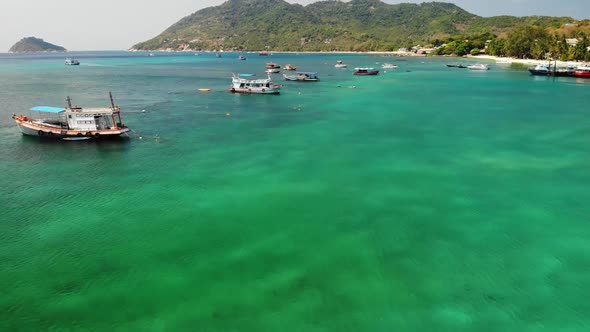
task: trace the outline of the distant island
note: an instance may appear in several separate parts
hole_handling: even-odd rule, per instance
[[[471,55],[484,54],[525,58],[553,58],[582,60],[590,58],[590,20],[577,21],[570,17],[531,16],[525,17],[504,16],[482,17],[472,14],[453,4],[440,2],[388,4],[378,0],[351,0],[347,2],[330,0],[315,2],[305,6],[289,3],[283,0],[229,0],[218,6],[205,8],[183,18],[156,37],[132,46],[131,51],[202,51],[206,50],[241,51],[342,52],[391,52],[396,51],[443,55]]]
[[[27,37],[22,39],[12,46],[9,50],[10,53],[18,53],[41,52],[63,52],[68,51],[63,47],[46,42],[42,39],[34,37]]]

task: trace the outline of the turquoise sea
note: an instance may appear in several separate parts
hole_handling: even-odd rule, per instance
[[[238,53],[226,53],[218,60],[213,53],[187,54],[107,52],[74,53],[82,63],[80,67],[64,66],[64,55],[0,55],[0,331],[352,331],[536,331],[590,331],[590,126],[589,115],[590,79],[531,77],[523,67],[491,64],[491,71],[478,72],[446,67],[446,63],[475,61],[449,58],[390,58],[368,55],[305,54],[246,55],[247,61],[237,61]],[[123,109],[123,121],[135,131],[123,142],[52,142],[22,136],[10,116],[38,105],[63,106],[67,95],[81,106],[107,106],[109,90]],[[232,72],[263,74],[265,61],[320,73],[320,83],[285,82],[281,96],[239,95],[227,92]],[[353,77],[350,67],[397,63],[400,68],[372,77]],[[349,64],[348,70],[335,69],[336,59]]]

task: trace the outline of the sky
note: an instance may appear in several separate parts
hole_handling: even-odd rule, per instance
[[[183,17],[203,8],[220,5],[226,0],[171,0],[167,1],[155,0],[0,0],[0,52],[6,52],[15,43],[22,38],[32,36],[42,38],[48,42],[62,46],[70,50],[124,50],[139,42],[152,38]],[[519,16],[536,15],[569,16],[579,19],[590,19],[590,0],[441,0],[441,2],[451,2],[474,14],[482,16],[510,15]],[[383,0],[391,4],[403,2],[419,3],[423,0]],[[309,4],[315,0],[286,0],[290,3]]]

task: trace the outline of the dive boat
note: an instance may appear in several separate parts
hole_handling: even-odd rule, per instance
[[[361,68],[355,68],[353,72],[353,75],[378,75],[380,71],[373,68],[368,67],[365,67]]]
[[[549,74],[549,67],[546,65],[537,65],[533,68],[528,69],[528,71],[532,74],[530,75],[541,76],[545,76]]]
[[[488,70],[490,69],[488,65],[484,64],[474,64],[472,65],[468,65],[467,68],[471,70]]]
[[[582,65],[584,66],[577,67],[573,73],[573,76],[576,77],[586,78],[590,78],[590,65]]]
[[[275,63],[267,63],[265,67],[265,68],[270,69],[280,69],[281,67],[281,66]]]
[[[298,72],[294,75],[290,75],[282,74],[285,79],[285,80],[292,81],[315,82],[316,82],[320,80],[318,76],[317,77],[317,72]]]
[[[72,140],[95,139],[120,137],[127,134],[130,130],[127,126],[122,123],[121,115],[119,106],[114,104],[112,95],[110,92],[111,107],[95,108],[84,108],[76,106],[72,106],[70,97],[67,97],[68,106],[62,107],[35,106],[30,110],[39,113],[38,117],[12,114],[15,121],[23,135]]]
[[[284,68],[284,70],[290,71],[294,71],[298,68],[289,64],[286,64]]]
[[[235,93],[258,94],[279,94],[280,92],[281,86],[273,83],[269,75],[264,79],[256,79],[252,78],[255,74],[241,74],[235,75],[235,73],[232,77],[232,84],[228,91]]]
[[[65,61],[65,65],[80,65],[80,63],[77,59],[73,58],[66,58]]]
[[[347,65],[342,62],[344,61],[340,60],[337,60],[337,61],[334,67],[337,68],[347,68]]]

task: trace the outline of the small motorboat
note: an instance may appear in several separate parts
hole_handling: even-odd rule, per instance
[[[298,68],[289,64],[286,64],[284,68],[284,70],[290,71],[294,71]]]
[[[280,69],[281,67],[281,66],[275,63],[267,63],[265,67],[265,68],[270,69]]]
[[[383,63],[381,67],[383,68],[381,69],[394,69],[398,68],[398,66],[390,63]]]
[[[80,65],[80,63],[77,59],[73,58],[66,58],[65,61],[65,65]]]
[[[268,74],[276,74],[280,73],[280,69],[278,68],[268,68],[264,71]]]
[[[546,65],[537,65],[533,68],[529,68],[528,71],[532,74],[530,75],[539,76],[547,76],[549,73],[549,67]]]
[[[283,76],[286,80],[290,81],[311,82],[316,82],[320,80],[317,74],[317,72],[298,72],[294,75],[289,75],[283,74]]]
[[[370,67],[358,67],[360,68],[355,68],[353,72],[353,75],[378,75],[380,71]]]
[[[347,64],[343,63],[343,61],[341,60],[337,60],[337,61],[334,67],[337,68],[347,68]]]
[[[585,78],[590,78],[590,65],[583,65],[578,67],[573,71],[573,75],[574,77]]]
[[[240,60],[246,60],[246,57],[242,55],[241,55],[237,58]]]
[[[468,65],[467,68],[471,70],[488,70],[490,69],[488,65],[484,64],[475,64],[471,65]]]

